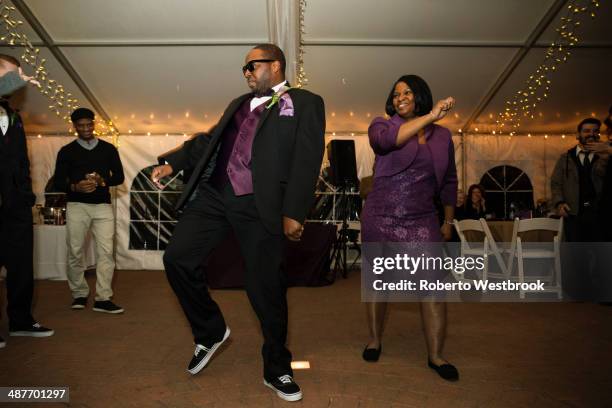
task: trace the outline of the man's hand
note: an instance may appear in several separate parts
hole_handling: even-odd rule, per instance
[[[455,99],[452,97],[448,97],[448,98],[438,101],[434,106],[430,114],[433,118],[434,122],[440,120],[445,117],[449,110],[453,108],[455,104]]]
[[[565,203],[560,203],[557,207],[557,211],[558,215],[562,217],[566,217],[569,215],[570,207]]]
[[[87,175],[87,179],[95,182],[97,186],[102,186],[102,187],[106,186],[105,180],[96,172],[93,172]]]
[[[452,225],[447,223],[444,223],[441,227],[441,233],[444,241],[450,241],[452,237]]]
[[[156,166],[153,170],[151,174],[151,179],[154,184],[161,190],[162,190],[166,187],[158,181],[162,178],[169,176],[173,173],[173,169],[171,165],[166,164],[164,165]]]
[[[592,143],[587,143],[585,146],[585,150],[589,152],[593,152],[598,154],[602,156],[607,156],[612,155],[612,147],[609,143],[605,142],[590,142]]]
[[[84,193],[90,193],[96,190],[97,186],[95,180],[91,179],[84,179],[75,184],[74,185],[74,190],[75,192]]]
[[[40,88],[41,86],[39,82],[34,77],[26,76],[21,67],[19,67],[18,70],[19,75],[23,81],[30,83]]]
[[[295,220],[289,217],[283,216],[283,230],[285,235],[289,240],[294,241],[300,241],[304,228],[302,224]]]

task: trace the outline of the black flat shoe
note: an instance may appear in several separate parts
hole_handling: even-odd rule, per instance
[[[456,381],[459,379],[459,375],[458,371],[454,365],[448,364],[443,364],[439,366],[434,364],[428,360],[428,366],[437,372],[439,376],[448,381]]]
[[[362,354],[362,358],[366,361],[370,362],[374,362],[378,361],[382,350],[382,344],[380,347],[376,349],[372,348],[365,348]]]

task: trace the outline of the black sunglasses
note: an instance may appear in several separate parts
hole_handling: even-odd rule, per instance
[[[245,64],[242,68],[243,75],[247,70],[252,73],[255,69],[255,68],[254,64],[260,62],[272,62],[277,60],[269,59],[257,59],[249,61],[246,65]]]

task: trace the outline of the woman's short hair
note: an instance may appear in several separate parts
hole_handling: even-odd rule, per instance
[[[422,116],[428,114],[433,109],[433,100],[430,88],[426,82],[420,77],[416,75],[403,75],[393,85],[386,101],[385,111],[390,117],[396,113],[393,103],[393,97],[396,85],[400,82],[405,83],[412,91],[414,95],[414,101],[415,105],[414,114],[417,116]]]

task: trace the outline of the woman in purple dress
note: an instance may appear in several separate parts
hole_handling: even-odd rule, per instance
[[[368,130],[370,144],[376,155],[373,189],[367,198],[361,221],[362,241],[369,242],[437,243],[450,239],[457,194],[457,180],[454,156],[454,147],[449,130],[433,123],[443,118],[454,105],[454,99],[450,97],[433,104],[431,92],[426,82],[416,75],[405,75],[398,79],[393,86],[386,102],[386,112],[391,119],[375,118]],[[428,352],[428,365],[444,379],[458,380],[458,370],[442,357],[446,326],[446,303],[426,298],[420,302],[421,315]],[[367,312],[371,338],[362,354],[365,361],[378,361],[382,348],[381,342],[387,301],[367,303]],[[444,222],[440,228],[434,201],[438,196],[444,208]]]

